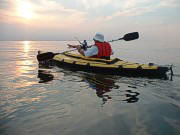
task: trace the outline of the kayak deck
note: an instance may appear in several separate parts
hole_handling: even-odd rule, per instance
[[[163,77],[165,76],[167,71],[169,71],[169,67],[163,66],[158,66],[151,63],[152,64],[143,64],[128,62],[121,60],[117,58],[112,59],[108,60],[96,58],[88,58],[81,55],[70,53],[61,53],[63,54],[58,54],[54,55],[50,61],[54,64],[60,67],[64,67],[75,71],[82,71],[98,73],[107,74],[118,75],[135,76],[139,76],[144,77],[142,76],[153,77]],[[41,63],[42,63],[40,60],[38,61]]]

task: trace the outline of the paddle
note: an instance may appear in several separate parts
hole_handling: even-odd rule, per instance
[[[134,40],[139,38],[139,33],[137,32],[134,32],[126,34],[121,38],[119,38],[115,40],[111,40],[107,42],[112,42],[116,41],[121,40],[129,41]]]
[[[43,61],[52,59],[55,55],[59,54],[63,54],[64,53],[74,51],[78,49],[74,49],[72,50],[66,51],[59,53],[54,53],[50,52],[44,53],[41,54],[38,50],[38,54],[37,57],[38,61]],[[139,33],[137,32],[134,32],[126,34],[121,38],[120,38],[113,40],[107,42],[112,42],[116,41],[121,40],[129,41],[134,40],[139,38]],[[78,40],[81,45],[82,43]],[[90,45],[89,47],[91,47]]]

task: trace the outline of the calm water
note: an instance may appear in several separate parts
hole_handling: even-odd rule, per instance
[[[115,56],[128,61],[144,63],[152,62],[163,65],[174,64],[174,73],[173,80],[166,80],[142,78],[132,78],[117,76],[107,76],[96,74],[90,74],[83,72],[73,72],[55,67],[45,68],[39,68],[36,56],[38,50],[61,52],[67,50],[66,43],[73,43],[69,41],[1,41],[0,44],[0,134],[3,135],[87,135],[163,135],[180,135],[180,47],[178,43],[170,44],[161,42],[143,43],[140,40],[131,42],[116,42],[112,44],[113,48],[115,52]]]

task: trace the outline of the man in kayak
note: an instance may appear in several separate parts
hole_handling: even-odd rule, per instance
[[[93,39],[95,43],[92,47],[86,50],[83,50],[81,46],[82,45],[69,45],[68,43],[69,48],[77,48],[78,52],[82,55],[87,57],[96,58],[106,59],[110,59],[110,56],[113,54],[112,51],[111,45],[107,42],[104,41],[104,35],[99,33],[95,33],[97,34],[93,37]]]

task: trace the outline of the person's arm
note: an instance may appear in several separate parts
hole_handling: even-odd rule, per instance
[[[82,45],[73,45],[67,44],[69,48],[76,48],[81,55],[86,56],[84,55],[84,51],[81,46]]]
[[[81,55],[88,57],[90,57],[98,54],[98,48],[95,46],[94,45],[86,51],[84,51],[81,47],[81,45],[72,45],[68,44],[69,47],[72,48],[76,48]]]
[[[94,45],[86,51],[84,51],[84,56],[89,57],[94,56],[98,54],[98,50],[97,46]]]

